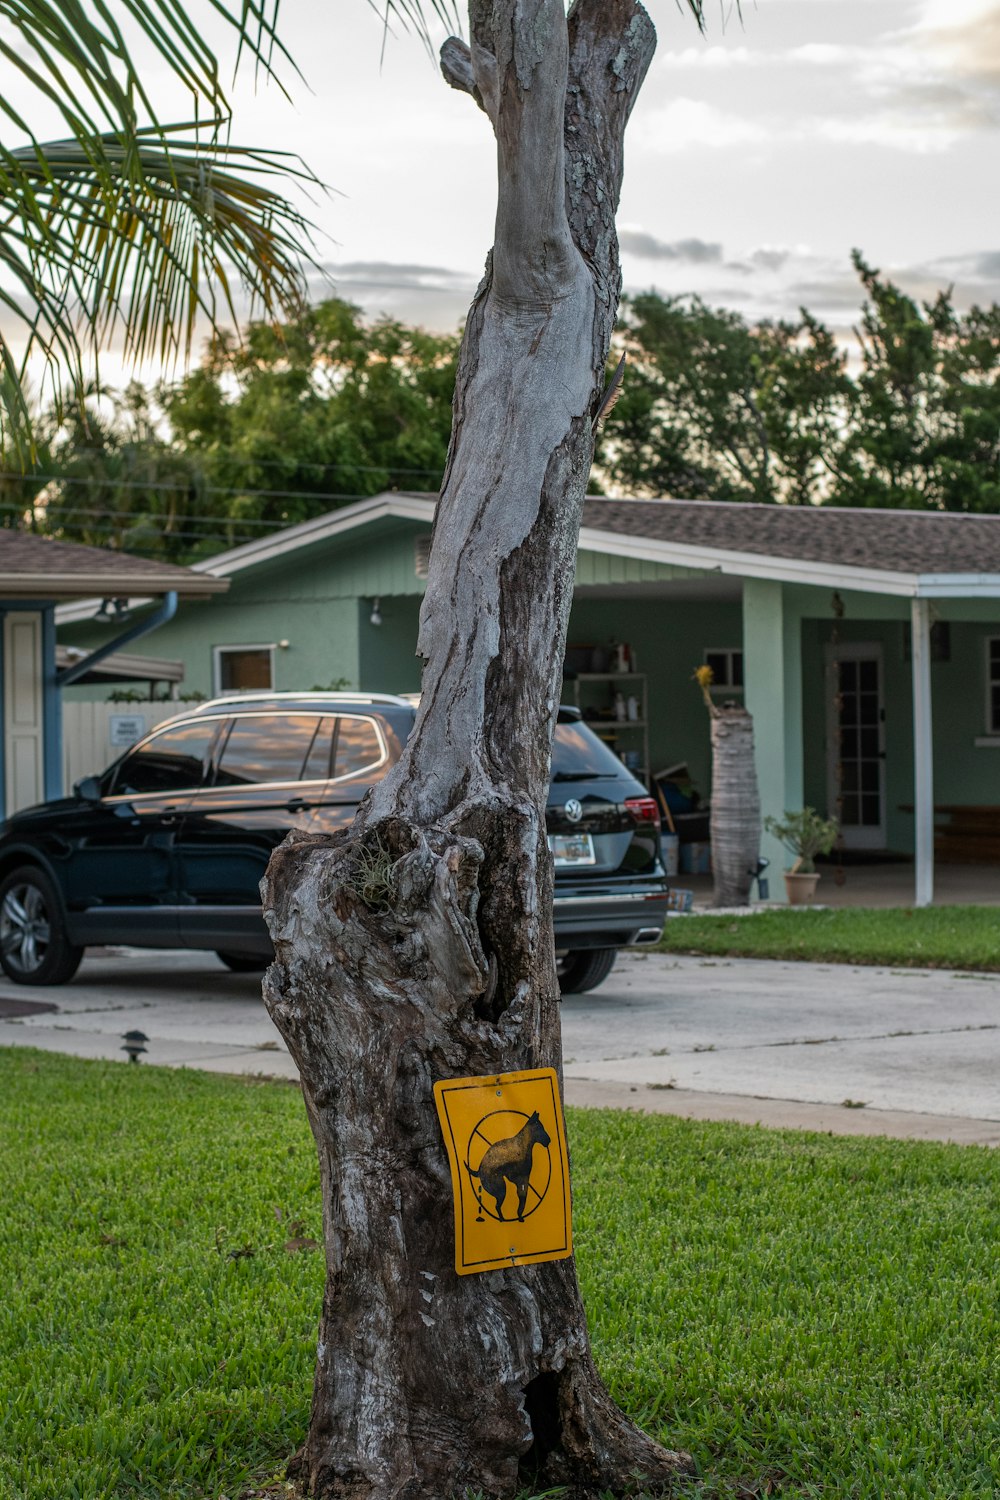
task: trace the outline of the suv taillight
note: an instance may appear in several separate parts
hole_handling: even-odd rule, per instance
[[[624,805],[640,823],[650,822],[659,830],[660,824],[660,812],[656,801],[653,797],[626,798]]]

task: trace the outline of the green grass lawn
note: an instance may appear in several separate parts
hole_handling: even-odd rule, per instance
[[[672,952],[885,965],[893,967],[938,967],[974,970],[1000,970],[1000,908],[957,906],[953,907],[814,910],[764,910],[737,917],[707,915],[672,918],[667,922],[661,949]]]
[[[677,1491],[686,1498],[770,1494],[828,1500],[985,1500],[1000,1492],[1000,1420],[997,1409],[1000,1338],[1000,1157],[988,1150],[822,1136],[595,1111],[570,1113],[578,1260],[598,1361],[618,1401],[651,1430],[694,1453],[701,1476]],[[277,1475],[306,1425],[323,1273],[321,1254],[285,1244],[321,1233],[314,1150],[295,1088],[0,1048],[0,1266],[0,1495],[4,1500],[235,1499],[245,1485]]]

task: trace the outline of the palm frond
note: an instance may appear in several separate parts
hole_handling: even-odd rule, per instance
[[[128,360],[155,357],[168,364],[190,353],[199,314],[215,327],[221,317],[238,320],[234,298],[237,285],[257,310],[288,317],[300,306],[303,284],[303,248],[311,238],[311,225],[279,190],[290,179],[315,181],[297,158],[253,148],[200,142],[191,125],[137,131],[127,141],[112,133],[0,151],[0,305],[19,328],[0,344],[0,402],[10,423],[23,426],[24,405],[4,402],[7,375],[13,371],[12,343],[23,347],[20,372],[31,355],[44,354],[54,389],[60,369],[80,388],[101,347],[118,334]]]

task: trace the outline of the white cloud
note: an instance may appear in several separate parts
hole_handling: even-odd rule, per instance
[[[639,116],[634,122],[631,143],[665,154],[684,152],[695,146],[717,148],[753,144],[767,139],[769,132],[762,124],[723,110],[700,100],[683,97],[674,100],[666,107]]]

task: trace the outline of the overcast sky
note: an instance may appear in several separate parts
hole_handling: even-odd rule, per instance
[[[850,328],[861,299],[848,259],[853,246],[920,296],[953,282],[960,303],[1000,300],[1000,8],[996,0],[760,0],[726,16],[709,0],[706,36],[671,0],[650,0],[660,42],[626,137],[626,175],[619,217],[626,289],[698,294],[753,316],[793,316],[800,303],[841,330]],[[310,86],[289,84],[295,102],[286,105],[273,88],[254,95],[247,84],[239,88],[234,137],[300,151],[338,194],[313,205],[326,237],[320,247],[338,292],[374,314],[385,312],[435,328],[452,328],[462,318],[491,242],[495,200],[494,145],[488,122],[467,97],[448,89],[416,39],[399,33],[382,49],[382,24],[362,0],[284,0],[282,31]]]

